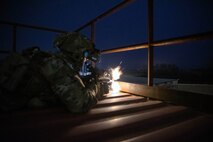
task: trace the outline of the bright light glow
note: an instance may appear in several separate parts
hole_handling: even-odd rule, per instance
[[[114,69],[111,69],[112,73],[112,80],[117,80],[121,77],[120,76],[122,73],[120,69],[122,67],[118,66]]]
[[[112,82],[111,87],[113,95],[114,94],[119,92],[121,88],[120,87],[119,83],[115,81],[119,79],[121,74],[122,74],[121,69],[121,67],[119,66],[115,67],[117,68],[111,69],[112,77]]]
[[[111,85],[112,91],[112,93],[118,93],[120,90],[121,89],[119,83],[114,81],[113,80]]]

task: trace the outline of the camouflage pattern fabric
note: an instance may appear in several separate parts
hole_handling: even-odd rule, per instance
[[[0,80],[1,92],[0,96],[1,100],[0,107],[4,110],[9,110],[18,109],[26,106],[33,107],[43,107],[55,105],[61,102],[66,105],[69,111],[78,113],[79,112],[86,112],[93,106],[97,103],[98,86],[96,82],[90,83],[90,85],[85,85],[76,72],[68,67],[61,58],[62,55],[52,55],[45,53],[39,52],[29,61],[25,58],[19,54],[13,54],[7,58],[1,68],[0,73]],[[16,69],[13,68],[16,67]]]
[[[27,95],[19,95],[21,94],[20,92],[19,85],[23,84],[22,80],[24,77],[27,71],[27,66],[29,63],[29,61],[22,56],[18,54],[13,53],[5,59],[0,68],[0,108],[3,110],[10,110],[20,108],[24,106],[28,99],[27,100]]]
[[[60,104],[64,104],[70,112],[78,113],[87,111],[96,104],[98,99],[103,95],[103,91],[101,89],[100,84],[95,77],[87,79],[89,82],[86,81],[79,76],[79,70],[82,64],[84,58],[83,53],[86,49],[90,54],[91,58],[98,56],[98,50],[94,48],[94,44],[79,33],[66,33],[58,36],[54,42],[55,46],[60,49],[60,52],[56,54],[52,54],[40,51],[39,48],[35,47],[25,50],[22,54],[14,53],[9,56],[5,61],[0,68],[0,109],[8,111],[9,110],[19,109],[28,106],[28,107],[37,108],[50,106],[54,106]]]

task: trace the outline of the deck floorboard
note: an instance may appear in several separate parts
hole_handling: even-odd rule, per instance
[[[11,113],[4,113],[0,114],[0,132],[0,139],[2,142],[17,141],[23,142],[28,141],[34,142],[41,141],[62,142],[79,141],[141,141],[145,142],[158,141],[196,141],[198,140],[203,141],[212,139],[213,135],[213,115],[211,114],[203,113],[187,107],[183,106],[169,104],[158,100],[148,100],[142,97],[136,96],[126,93],[120,93],[116,94],[109,94],[87,113],[83,114],[71,114],[63,108],[54,108],[39,110],[28,110],[18,111]]]

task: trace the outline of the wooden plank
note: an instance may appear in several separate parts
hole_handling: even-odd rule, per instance
[[[124,112],[126,113],[122,113],[127,115],[133,112],[141,110],[148,110],[150,107],[150,109],[159,108],[163,106],[167,106],[168,105],[160,101],[149,101],[147,102],[137,103],[126,105],[117,105],[105,107],[97,108],[92,109],[88,114],[91,115],[105,114],[109,114],[110,112],[110,116],[113,116],[113,112],[114,114],[115,112],[116,116],[120,114],[120,112]]]
[[[67,133],[63,137],[67,140],[87,140],[85,139],[92,140],[97,139],[102,137],[103,138],[108,138],[115,133],[117,135],[121,134],[125,136],[129,134],[129,133],[133,133],[139,129],[141,130],[152,127],[163,122],[169,123],[169,121],[173,121],[174,118],[178,119],[177,115],[182,116],[182,112],[186,112],[188,110],[184,107],[178,106],[168,106],[170,107],[166,107],[155,110],[128,116],[118,117],[107,121],[103,121],[97,122],[81,125],[74,127],[67,131]],[[135,130],[132,132],[128,131],[130,130]]]
[[[178,141],[182,141],[180,142],[187,141],[209,141],[213,140],[213,120],[212,122],[213,118],[212,116],[199,116],[199,117],[182,122],[165,128],[139,136],[129,139],[123,141],[126,142],[152,142],[158,140],[165,142]]]
[[[186,108],[181,106],[170,106],[168,107],[162,108],[157,110],[146,112],[124,117],[115,118],[111,120],[95,123],[90,123],[85,125],[81,125],[76,127],[69,131],[69,134],[74,136],[75,135],[79,135],[94,132],[100,131],[104,129],[108,129],[117,127],[127,125],[132,123],[136,123],[142,121],[156,117],[156,118],[161,116],[180,111],[186,110]],[[91,129],[85,129],[87,128],[93,128]]]
[[[115,94],[111,93],[110,93],[103,97],[105,98],[102,99],[107,99],[116,98],[125,97],[132,96],[134,95],[127,93],[123,92],[119,92]]]
[[[116,98],[106,99],[99,102],[98,103],[95,107],[102,107],[116,105],[130,104],[133,103],[142,102],[146,101],[146,98],[139,96],[132,96],[134,95],[127,97],[122,97]]]
[[[81,114],[71,114],[61,108],[56,108],[33,111],[25,111],[14,113],[8,115],[4,114],[0,121],[1,125],[0,130],[1,131],[0,138],[1,141],[54,141],[60,142],[71,141],[113,141],[130,140],[134,138],[141,139],[142,136],[146,136],[149,134],[153,134],[153,140],[155,141],[160,139],[154,139],[162,134],[162,140],[172,129],[174,125],[175,133],[185,136],[190,129],[183,131],[178,125],[191,119],[195,124],[197,122],[198,127],[192,127],[195,128],[201,128],[201,131],[193,128],[194,134],[199,134],[207,125],[212,128],[212,123],[208,123],[213,119],[206,119],[206,118],[206,114],[200,113],[183,106],[176,106],[155,100],[143,101],[135,103],[123,104],[116,104],[115,100],[120,101],[125,101],[125,98],[134,98],[141,99],[141,97],[133,96],[129,97],[125,97],[109,98],[100,102],[107,102],[106,100],[113,100],[111,105],[100,107],[96,107],[92,109],[87,113]],[[195,118],[201,118],[205,118],[198,121],[194,121]],[[173,133],[171,132],[171,139]],[[124,93],[122,94],[126,95],[128,94]],[[191,121],[189,121],[192,125]]]
[[[121,97],[117,98],[105,99],[98,102],[98,104],[112,103],[119,102],[127,101],[134,100],[140,100],[145,98],[141,96],[135,96],[131,95],[133,96]]]
[[[213,112],[213,96],[209,95],[195,93],[177,90],[159,87],[152,87],[139,84],[130,83],[124,82],[119,82],[119,84],[121,87],[121,91],[139,95],[146,97],[150,97],[151,98],[160,100],[175,104],[182,105],[198,109],[200,111],[209,112]]]
[[[167,106],[167,104],[163,103],[160,101],[150,101],[146,102],[138,103],[127,105],[117,105],[98,108],[94,108],[87,113],[85,114],[81,114],[75,115],[71,114],[64,110],[65,111],[54,110],[54,108],[52,113],[51,113],[47,111],[42,112],[43,111],[36,111],[29,113],[15,114],[6,117],[1,119],[8,123],[9,123],[11,128],[17,129],[24,128],[32,128],[39,127],[41,128],[50,125],[57,125],[55,126],[62,125],[67,123],[71,126],[75,126],[81,124],[87,123],[90,121],[96,121],[102,119],[107,119],[113,117],[115,117],[121,115],[130,115],[134,113],[137,113],[141,111],[145,111],[153,109],[156,109]],[[43,113],[47,112],[47,114]]]

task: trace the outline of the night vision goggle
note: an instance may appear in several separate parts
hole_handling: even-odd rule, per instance
[[[88,52],[90,51],[85,50],[83,53],[84,58],[81,69],[80,68],[79,74],[80,76],[84,76],[83,77],[92,75],[92,71],[91,71],[93,67],[92,65],[93,63],[91,62],[97,62],[98,58],[94,56],[95,54]]]

